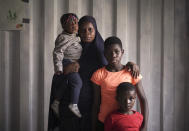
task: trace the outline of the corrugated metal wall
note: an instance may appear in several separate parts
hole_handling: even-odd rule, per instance
[[[47,127],[48,109],[51,81],[53,73],[52,52],[54,45],[54,41],[57,34],[61,32],[61,27],[59,23],[59,19],[62,14],[68,12],[74,12],[80,17],[87,14],[92,15],[96,18],[99,30],[104,39],[109,36],[114,35],[120,37],[124,44],[125,53],[123,63],[125,63],[130,60],[139,64],[143,78],[143,84],[149,103],[150,113],[148,131],[188,131],[189,129],[189,77],[189,36],[188,34],[189,24],[188,20],[189,16],[189,2],[186,0],[39,0],[30,0],[29,7],[27,13],[31,20],[26,26],[23,31],[0,31],[0,131],[45,131]]]

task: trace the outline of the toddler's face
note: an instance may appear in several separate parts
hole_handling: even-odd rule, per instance
[[[76,34],[78,31],[78,21],[75,17],[74,21],[73,19],[69,19],[67,23],[65,24],[64,29],[65,31],[71,34]]]

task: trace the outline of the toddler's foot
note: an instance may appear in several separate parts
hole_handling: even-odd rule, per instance
[[[59,104],[60,102],[56,100],[55,99],[51,105],[51,108],[56,115],[59,116]]]
[[[82,116],[78,108],[77,104],[69,104],[68,108],[69,106],[69,108],[76,116],[81,117],[82,117]]]

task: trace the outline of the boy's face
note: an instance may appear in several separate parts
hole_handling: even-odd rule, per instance
[[[122,110],[127,111],[125,112],[131,111],[135,103],[136,99],[136,92],[134,91],[126,91],[125,94],[125,101],[124,99],[123,103],[119,102],[120,104],[120,108],[121,106]]]
[[[105,48],[105,56],[108,62],[108,64],[112,65],[116,65],[121,63],[122,56],[124,52],[124,50],[118,45],[120,44],[114,44],[110,45],[106,50]]]
[[[78,21],[75,17],[75,19],[69,19],[68,22],[63,26],[65,27],[63,27],[65,32],[72,34],[76,34],[78,31]]]

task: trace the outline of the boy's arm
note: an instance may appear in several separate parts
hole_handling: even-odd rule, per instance
[[[141,128],[141,131],[147,131],[147,127],[149,114],[149,110],[148,105],[147,98],[146,98],[144,90],[142,86],[142,82],[140,80],[136,85],[137,96],[138,96],[140,103],[141,108],[141,112],[144,118]]]
[[[112,127],[112,120],[110,116],[108,116],[105,121],[104,124],[104,131],[112,131],[113,130]]]
[[[136,79],[139,75],[140,74],[140,70],[138,65],[133,62],[128,62],[126,65],[126,70],[130,72],[131,72],[132,77]]]
[[[94,82],[93,85],[93,98],[92,113],[92,131],[95,131],[96,129],[96,125],[98,118],[98,114],[100,109],[101,97],[100,98],[101,94],[101,91],[100,86],[95,84]]]

